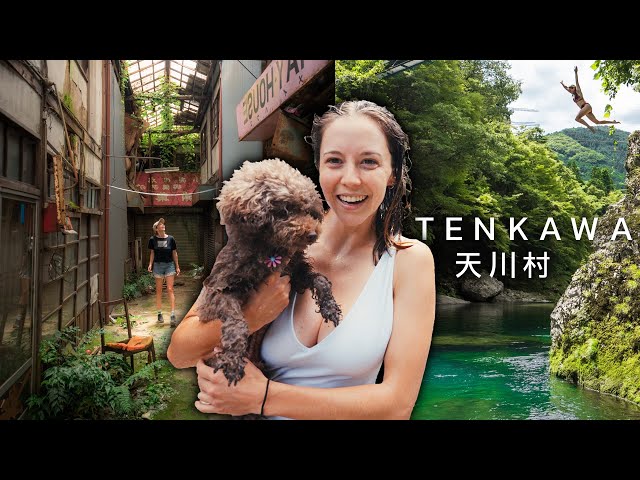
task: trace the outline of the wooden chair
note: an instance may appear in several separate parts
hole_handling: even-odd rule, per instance
[[[122,298],[121,299],[105,302],[99,301],[99,316],[101,331],[101,349],[103,354],[108,351],[120,353],[126,358],[130,356],[132,371],[135,371],[134,366],[134,356],[136,353],[147,352],[148,364],[156,360],[154,344],[152,336],[132,336],[131,325],[126,299]],[[104,328],[106,324],[106,320],[110,315],[113,307],[121,304],[124,306],[124,316],[126,320],[128,334],[128,338],[120,341],[105,343]]]

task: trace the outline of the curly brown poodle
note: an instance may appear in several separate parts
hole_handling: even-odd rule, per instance
[[[282,160],[270,159],[257,162],[245,162],[222,187],[217,206],[228,235],[227,245],[220,251],[210,274],[204,282],[206,293],[202,316],[203,321],[222,320],[222,352],[206,360],[206,364],[217,370],[221,369],[231,386],[243,378],[246,356],[261,369],[260,346],[268,325],[251,335],[241,309],[251,292],[276,269],[282,269],[282,275],[290,275],[291,288],[300,293],[310,288],[324,320],[337,326],[342,316],[341,310],[333,296],[330,282],[325,276],[314,271],[304,252],[317,239],[324,214],[322,200],[312,181]]]

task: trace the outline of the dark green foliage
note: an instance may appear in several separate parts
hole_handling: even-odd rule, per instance
[[[575,159],[571,158],[567,163],[567,165],[569,168],[573,173],[576,179],[581,183],[583,183],[583,181],[582,176],[577,163]]]
[[[547,138],[544,133],[543,129],[537,126],[536,127],[526,128],[522,130],[518,133],[521,137],[525,138],[530,141],[542,144],[547,144]]]
[[[130,62],[126,60],[120,60],[120,73],[121,71],[120,79],[120,83],[119,85],[123,104],[126,94],[126,86],[130,83],[129,68]]]
[[[155,280],[152,274],[146,271],[142,271],[137,273],[135,272],[128,274],[123,287],[123,297],[127,300],[138,297],[147,292],[148,288],[155,285]]]
[[[625,171],[624,166],[628,148],[627,144],[628,132],[617,129],[610,136],[608,128],[600,128],[594,133],[585,128],[569,128],[546,136],[548,146],[557,154],[559,159],[567,165],[573,160],[577,165],[582,179],[589,180],[593,167],[607,168],[611,171],[612,179],[616,188],[624,188]]]
[[[162,160],[153,160],[153,166],[162,168],[175,166],[179,167],[181,171],[190,172],[198,172],[200,167],[200,144],[199,135],[196,133],[178,135],[170,133],[158,133],[151,130],[147,137],[147,146],[145,150],[145,156],[154,157],[158,157]],[[151,142],[149,145],[149,134],[151,138]]]
[[[510,67],[507,61],[485,60],[464,60],[460,63],[466,91],[479,93],[484,99],[483,110],[487,118],[498,119],[508,121],[511,113],[507,106],[521,95],[521,82],[510,78],[508,71]]]
[[[154,163],[154,167],[163,167],[178,166],[183,171],[199,172],[200,164],[200,139],[198,133],[182,133],[185,127],[174,125],[174,109],[179,110],[181,101],[177,98],[180,92],[177,85],[162,78],[158,90],[153,92],[135,94],[135,100],[143,118],[149,118],[157,113],[160,119],[158,126],[150,129],[146,135],[146,149],[145,156],[161,158],[160,164]],[[187,127],[186,132],[191,128]]]
[[[640,92],[640,60],[596,60],[592,67],[596,72],[593,78],[601,80],[603,91],[610,96],[610,100],[615,97],[621,85],[629,86]]]
[[[92,355],[85,350],[91,340],[100,331],[93,331],[78,339],[79,328],[70,327],[43,341],[39,352],[46,369],[39,393],[30,397],[27,402],[29,417],[37,419],[131,419],[138,418],[152,407],[157,405],[173,393],[168,386],[154,379],[154,372],[169,362],[163,360],[147,365],[131,376],[131,367],[120,354],[109,352],[103,355]]]
[[[611,172],[608,168],[603,167],[601,168],[597,167],[593,167],[591,173],[591,178],[590,183],[607,194],[609,194],[614,188]]]
[[[377,75],[384,70],[384,61],[380,60],[342,60],[337,62],[335,67],[336,73],[336,103],[352,98],[355,92],[361,95],[364,94],[372,101],[378,86],[381,81]]]

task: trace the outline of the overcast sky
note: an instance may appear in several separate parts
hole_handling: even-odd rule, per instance
[[[623,122],[616,127],[629,132],[640,129],[640,94],[625,86],[619,91],[612,103],[602,91],[600,81],[593,79],[594,72],[591,68],[593,60],[521,60],[508,62],[512,65],[510,75],[515,79],[522,80],[522,93],[518,100],[509,106],[513,108],[525,108],[538,110],[538,112],[515,111],[511,118],[512,122],[536,122],[547,134],[567,128],[578,127],[586,128],[574,120],[579,109],[567,91],[559,83],[562,79],[567,86],[574,84],[574,66],[578,66],[579,82],[586,101],[590,103],[597,118],[602,120],[605,106],[610,102],[613,108],[609,120],[617,120]],[[593,123],[584,117],[588,124]]]

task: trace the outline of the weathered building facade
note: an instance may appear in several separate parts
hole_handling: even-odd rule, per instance
[[[86,332],[98,322],[98,301],[121,298],[127,273],[145,271],[149,256],[147,242],[152,233],[151,224],[161,216],[166,220],[168,233],[176,237],[182,270],[203,265],[207,274],[226,239],[220,222],[214,200],[222,185],[243,162],[278,156],[314,178],[311,149],[303,137],[309,133],[314,114],[321,114],[335,100],[333,61],[291,60],[192,60],[129,61],[93,60],[0,61],[0,419],[19,418],[24,414],[26,398],[39,388],[42,373],[38,352],[42,340],[73,324]],[[196,167],[180,168],[178,156],[174,165],[153,165],[151,134],[145,151],[143,135],[150,124],[158,132],[160,112],[143,120],[133,103],[137,94],[155,95],[160,80],[174,83],[173,99],[180,102],[173,112],[174,135],[197,133],[199,141]]]
[[[97,321],[97,299],[111,298],[106,292],[122,290],[124,266],[121,260],[125,252],[114,233],[126,229],[126,216],[107,215],[122,204],[118,197],[109,201],[107,184],[122,184],[117,162],[111,160],[110,154],[121,152],[123,126],[119,62],[96,60],[0,61],[0,244],[3,257],[0,268],[0,418],[17,418],[22,414],[26,397],[39,386],[41,372],[38,351],[41,341],[67,326],[75,325],[86,331]]]

